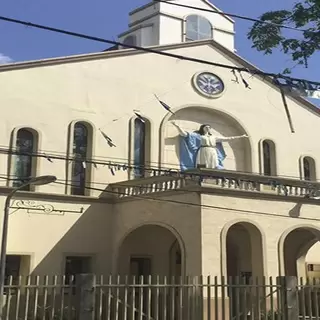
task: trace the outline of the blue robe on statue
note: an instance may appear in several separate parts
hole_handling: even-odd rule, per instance
[[[196,169],[196,164],[197,154],[201,146],[201,137],[199,133],[195,132],[190,132],[192,133],[188,133],[186,137],[180,137],[180,168],[182,172],[189,169]],[[218,161],[218,166],[214,169],[224,169],[223,160],[227,157],[223,146],[221,142],[216,142]]]

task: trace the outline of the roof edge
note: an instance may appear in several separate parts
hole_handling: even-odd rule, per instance
[[[76,55],[53,58],[47,58],[43,59],[9,63],[0,65],[0,72],[10,71],[23,69],[28,68],[34,68],[54,65],[59,64],[70,63],[74,63],[86,61],[109,58],[118,57],[135,54],[144,54],[149,53],[144,51],[140,51],[136,49],[117,49],[119,50],[106,51]],[[155,49],[161,51],[168,50],[177,49],[185,47],[192,47],[202,45],[207,45],[212,43],[212,38],[207,40],[201,40],[197,41],[187,42],[172,44],[158,45],[146,47],[149,49]]]
[[[243,58],[236,53],[231,51],[223,46],[219,43],[214,40],[211,40],[211,45],[216,49],[233,59],[238,63],[249,69],[258,71],[262,72],[264,71],[260,69]],[[292,93],[288,92],[287,91],[286,96],[290,97],[291,99],[300,103],[304,105],[312,111],[316,113],[318,115],[320,115],[320,111],[318,107],[304,98],[300,96],[293,95]],[[255,77],[258,77],[267,82],[275,89],[279,91],[280,91],[278,87],[273,83],[273,79],[269,76],[264,77],[264,76],[257,74],[256,73]]]
[[[228,20],[233,23],[235,23],[235,20],[234,20],[230,17],[228,15],[224,14],[222,10],[221,10],[217,7],[207,0],[200,0],[203,2],[219,13]],[[136,13],[141,11],[151,6],[153,6],[156,4],[167,3],[165,2],[159,2],[153,3],[155,2],[150,2],[146,4],[133,10],[129,12],[129,16],[131,16]]]
[[[148,52],[140,51],[133,49],[120,49],[118,50],[105,51],[97,53],[85,54],[63,57],[53,58],[6,64],[0,65],[0,72],[12,71],[31,68],[43,67],[67,63],[76,63],[86,61],[102,59],[116,57],[120,57],[138,54],[145,54]],[[234,52],[233,52],[219,43],[212,39],[203,40],[165,45],[147,47],[150,49],[156,49],[159,51],[172,50],[187,47],[191,47],[209,45],[215,49],[226,55],[237,63],[244,66],[244,67],[263,72],[263,71],[240,56]],[[318,107],[302,97],[287,93],[288,97],[297,102],[302,104],[318,115],[320,115],[320,111]],[[267,81],[271,86],[277,90],[279,90],[274,84],[271,77],[263,77],[260,75],[254,75],[257,77],[262,78],[263,81]]]

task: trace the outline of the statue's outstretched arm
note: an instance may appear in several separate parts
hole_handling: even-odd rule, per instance
[[[172,124],[177,128],[180,135],[184,137],[186,137],[188,134],[188,132],[183,129],[174,121],[172,121]]]
[[[226,137],[216,137],[216,140],[221,142],[226,141],[227,141],[243,138],[248,138],[248,135],[245,134],[240,136]]]

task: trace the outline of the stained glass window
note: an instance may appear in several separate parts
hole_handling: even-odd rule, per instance
[[[191,15],[186,18],[186,41],[192,41],[208,39],[212,38],[212,28],[211,24],[206,18],[196,15]]]
[[[87,127],[84,123],[78,122],[74,125],[73,140],[73,155],[74,159],[72,167],[72,181],[71,194],[76,195],[85,195],[86,171],[86,166],[85,161],[87,157],[88,145],[88,131]]]
[[[262,170],[262,174],[269,176],[274,176],[277,174],[276,155],[276,147],[273,141],[271,140],[263,140],[261,144],[261,154]]]
[[[271,167],[271,150],[270,145],[267,141],[263,141],[263,166],[264,172],[263,170],[264,175],[271,175],[272,168]]]
[[[35,142],[35,138],[33,133],[28,130],[23,128],[18,130],[17,135],[15,147],[17,152],[20,152],[24,154],[14,156],[14,175],[16,180],[13,182],[13,186],[18,187],[22,185],[26,180],[32,176],[33,159],[32,154],[34,152]],[[30,190],[30,186],[26,186],[23,190]]]
[[[304,158],[303,161],[304,177],[305,180],[311,180],[310,162],[309,161],[307,158]]]
[[[138,118],[136,118],[134,122],[134,164],[135,168],[134,173],[135,178],[139,178],[144,176],[145,155],[146,141],[146,127],[145,122]]]
[[[309,157],[305,157],[304,156],[302,166],[303,164],[303,179],[306,180],[316,180],[316,173],[315,162],[313,158]]]

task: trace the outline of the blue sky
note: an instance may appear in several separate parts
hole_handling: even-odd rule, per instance
[[[129,11],[150,1],[147,0],[134,0],[116,1],[96,0],[92,1],[74,0],[1,0],[1,15],[70,30],[78,32],[116,40],[118,34],[127,29]],[[0,51],[2,55],[2,60],[8,61],[8,57],[15,61],[22,61],[100,51],[106,48],[104,44],[82,39],[75,38],[0,21]],[[265,56],[251,48],[251,43],[245,37],[251,22],[236,19],[236,47],[240,55],[265,71],[279,73],[285,68],[293,65],[289,57],[277,52],[269,56]],[[242,0],[213,0],[214,4],[224,11],[252,17],[257,17],[265,11],[279,9],[290,8],[296,0]],[[312,57],[308,70],[301,67],[295,68],[293,72],[294,76],[320,81],[319,71],[320,53]],[[301,36],[299,32],[295,32],[297,37]]]

